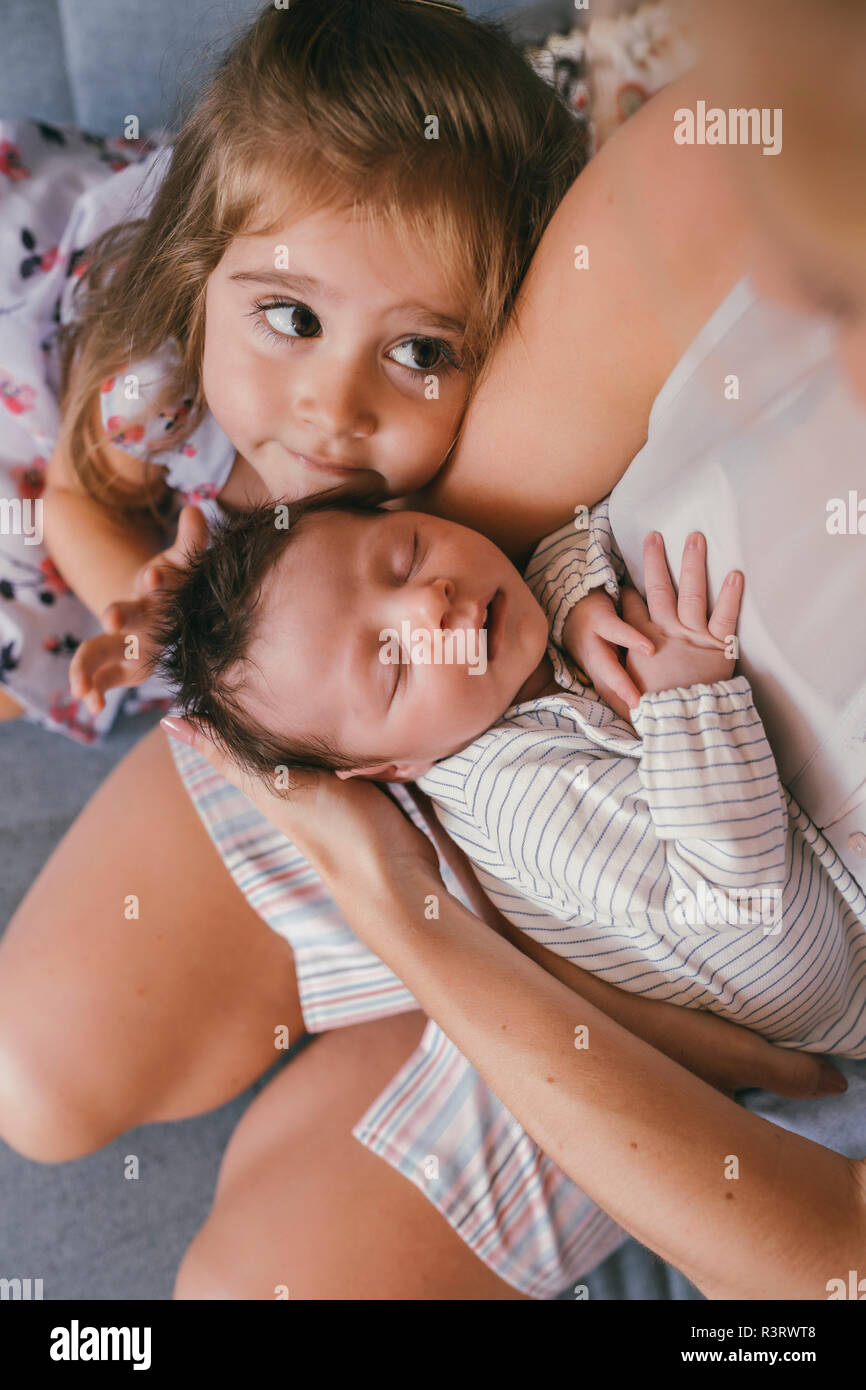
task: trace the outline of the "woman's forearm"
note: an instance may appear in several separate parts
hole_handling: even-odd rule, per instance
[[[428,797],[413,785],[408,790],[424,817],[429,836],[454,873],[473,912],[489,926],[573,992],[594,1005],[625,1028],[712,1084],[730,1092],[736,1087],[757,1086],[792,1095],[814,1095],[822,1082],[820,1066],[810,1055],[779,1051],[758,1035],[706,1011],[685,1008],[620,989],[543,946],[506,919],[485,894],[466,855],[444,830]]]
[[[709,1297],[826,1299],[827,1281],[861,1265],[866,1254],[866,1186],[861,1165],[752,1115],[631,1034],[514,949],[447,894],[432,872],[408,865],[398,888],[393,873],[335,874],[328,885],[360,936],[397,974],[539,1144],[615,1220],[686,1275]],[[425,902],[433,892],[439,897],[438,920],[425,917]]]

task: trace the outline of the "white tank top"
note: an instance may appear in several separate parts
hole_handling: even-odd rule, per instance
[[[642,547],[648,531],[661,531],[675,582],[687,533],[699,529],[707,537],[709,594],[712,603],[728,570],[741,568],[746,580],[740,623],[740,671],[749,678],[784,781],[860,882],[866,875],[866,411],[847,387],[835,357],[835,331],[827,322],[757,298],[746,279],[729,294],[675,368],[653,404],[646,443],[611,494],[610,515],[613,532],[633,581],[643,592]]]

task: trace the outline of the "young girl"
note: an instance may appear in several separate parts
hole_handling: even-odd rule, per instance
[[[329,6],[327,34],[320,32],[324,11],[311,2],[265,14],[225,58],[216,79],[170,150],[137,143],[138,163],[109,180],[107,168],[131,157],[130,149],[23,122],[6,129],[7,177],[15,181],[4,229],[23,242],[3,321],[4,404],[32,441],[15,478],[24,497],[35,498],[59,424],[52,389],[60,393],[59,439],[42,501],[48,551],[21,534],[6,537],[2,642],[6,694],[28,713],[88,739],[94,725],[64,692],[71,653],[109,602],[132,597],[141,565],[162,548],[162,521],[175,493],[242,508],[249,498],[306,494],[339,477],[372,476],[393,496],[428,482],[449,450],[472,379],[503,320],[545,222],[582,164],[582,140],[568,114],[505,39],[445,8],[391,2]],[[383,72],[382,56],[394,42],[401,63]]]

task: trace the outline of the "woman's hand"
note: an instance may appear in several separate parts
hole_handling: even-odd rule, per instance
[[[368,880],[370,872],[395,876],[409,868],[422,868],[439,876],[439,862],[433,843],[415,827],[386,789],[362,778],[338,779],[333,773],[275,768],[272,783],[245,772],[207,736],[205,731],[171,715],[161,721],[168,734],[194,747],[226,780],[243,792],[257,809],[298,848],[332,888],[338,877],[344,882]]]
[[[181,510],[174,544],[143,564],[133,583],[133,598],[112,603],[102,613],[103,635],[86,640],[77,648],[70,667],[70,689],[73,696],[83,700],[92,714],[98,714],[105,706],[105,691],[117,687],[132,688],[142,683],[153,669],[159,651],[150,634],[150,626],[160,591],[178,586],[183,580],[185,568],[195,552],[207,544],[207,523],[199,507],[187,506]]]
[[[714,1014],[669,1004],[669,1029],[663,1041],[656,1037],[649,1039],[662,1051],[729,1096],[744,1088],[759,1088],[787,1098],[817,1097],[840,1093],[847,1089],[845,1077],[820,1055],[779,1047],[757,1034]]]

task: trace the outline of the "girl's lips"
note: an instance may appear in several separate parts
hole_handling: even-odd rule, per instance
[[[358,465],[347,465],[335,463],[324,462],[287,450],[290,455],[298,462],[318,471],[325,472],[339,476],[348,476],[365,471],[370,471],[364,469]]]
[[[485,629],[487,633],[487,656],[488,662],[494,659],[499,648],[504,630],[507,601],[504,593],[501,589],[496,591],[488,607]]]

